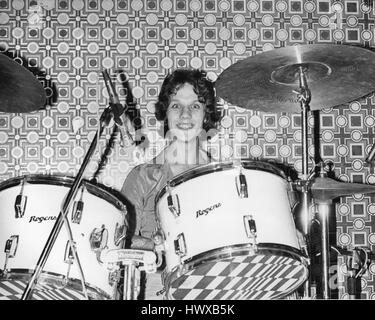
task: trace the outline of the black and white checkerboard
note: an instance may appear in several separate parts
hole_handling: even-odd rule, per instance
[[[253,256],[239,256],[219,261],[215,261],[203,264],[184,274],[171,282],[168,292],[168,296],[173,299],[182,300],[240,300],[263,299],[276,299],[284,297],[298,288],[307,278],[307,270],[306,266],[297,260],[287,256],[267,255],[262,254]]]

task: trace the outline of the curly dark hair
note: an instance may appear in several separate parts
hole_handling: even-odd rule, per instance
[[[158,98],[158,100],[155,105],[155,115],[157,120],[164,121],[164,134],[168,133],[167,111],[170,101],[170,97],[180,88],[186,83],[192,84],[195,93],[196,93],[200,102],[205,104],[205,115],[203,123],[203,129],[207,132],[211,129],[216,129],[218,123],[222,117],[221,111],[217,109],[215,91],[213,82],[206,77],[206,72],[198,69],[175,69],[172,73],[167,75],[163,82]]]

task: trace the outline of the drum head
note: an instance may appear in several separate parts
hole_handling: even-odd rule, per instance
[[[291,247],[269,244],[260,244],[256,253],[247,245],[242,245],[216,250],[194,257],[176,269],[166,277],[167,298],[178,300],[230,300],[281,299],[295,291],[308,277],[307,259],[302,256],[301,252]]]

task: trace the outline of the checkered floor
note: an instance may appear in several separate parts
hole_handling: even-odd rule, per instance
[[[307,267],[298,261],[289,257],[269,255],[257,255],[255,256],[241,256],[214,262],[209,262],[190,271],[173,281],[170,286],[169,293],[173,299],[182,300],[240,300],[263,299],[277,299],[282,298],[294,291],[307,279]]]

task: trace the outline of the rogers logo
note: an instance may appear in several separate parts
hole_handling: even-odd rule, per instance
[[[29,222],[29,223],[33,222],[37,222],[40,223],[44,221],[53,221],[57,219],[57,217],[55,216],[31,216]]]
[[[203,215],[207,215],[207,214],[215,209],[220,207],[221,205],[221,203],[216,203],[218,204],[215,204],[205,209],[196,211],[196,218],[197,218]]]

